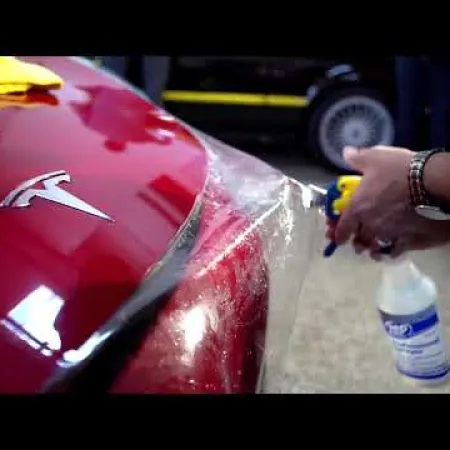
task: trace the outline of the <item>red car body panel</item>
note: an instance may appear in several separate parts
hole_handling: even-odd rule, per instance
[[[1,357],[0,392],[37,392],[56,374],[67,353],[75,352],[124,305],[154,265],[162,260],[184,225],[189,221],[196,202],[201,201],[203,207],[197,239],[183,278],[164,304],[136,351],[132,353],[111,386],[111,392],[254,392],[263,346],[267,300],[267,278],[261,241],[255,231],[249,232],[249,221],[236,207],[226,191],[209,178],[208,155],[204,145],[182,124],[145,100],[111,75],[71,58],[57,57],[32,57],[24,59],[42,64],[58,73],[65,81],[65,88],[52,94],[55,101],[34,108],[6,107],[0,110],[0,152],[3,161],[0,179],[0,201],[23,182],[47,173],[65,170],[72,180],[59,186],[109,216],[112,222],[36,197],[28,208],[0,208],[0,264],[3,274],[3,288],[0,300],[0,353]]]
[[[232,202],[210,183],[205,193],[206,207],[202,218],[200,235],[181,282],[158,318],[153,329],[112,387],[112,392],[133,393],[250,393],[255,391],[264,345],[268,296],[268,282],[261,241],[258,234],[251,230],[249,221],[235,210]]]

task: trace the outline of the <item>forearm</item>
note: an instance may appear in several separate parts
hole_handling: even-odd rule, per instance
[[[439,153],[432,156],[426,164],[424,168],[423,176],[423,180],[425,188],[430,195],[450,205],[450,153]]]

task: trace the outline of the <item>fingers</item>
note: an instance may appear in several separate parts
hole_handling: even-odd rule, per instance
[[[364,209],[365,211],[363,196],[366,189],[366,181],[364,178],[357,189],[353,194],[348,204],[341,214],[335,228],[335,240],[338,245],[344,245],[352,236],[357,234],[361,222],[360,218],[361,214],[364,215]]]
[[[381,260],[383,255],[382,254],[379,249],[375,250],[371,250],[370,253],[370,258],[376,261],[380,261]]]
[[[396,258],[400,256],[404,253],[411,251],[424,250],[433,247],[428,238],[421,235],[411,235],[406,238],[401,238],[396,242],[392,253],[392,257]]]
[[[352,243],[355,253],[358,254],[368,251],[371,258],[376,261],[380,261],[385,254],[382,251],[383,241],[387,242],[391,240],[386,239],[380,240],[380,238],[376,238],[371,229],[367,227],[360,226],[356,228],[356,231],[349,237],[352,237]],[[405,252],[412,249],[411,245],[407,242],[403,240],[399,240],[392,246],[392,250],[390,254],[391,258],[396,258]],[[327,230],[326,235],[327,239],[336,241],[335,226],[337,225],[331,224]]]
[[[383,191],[383,186],[377,183],[378,177],[373,176],[387,165],[385,160],[386,152],[399,150],[392,147],[379,146],[367,149],[358,149],[351,147],[344,147],[344,157],[347,163],[354,169],[363,173],[364,177],[335,225],[328,224],[327,238],[334,239],[337,245],[346,244],[351,238],[357,254],[367,248],[372,250],[375,256],[379,248],[372,245],[378,235],[385,227],[380,225],[380,216],[386,215],[383,211],[383,207],[378,199]],[[372,233],[371,228],[378,231]],[[380,167],[379,161],[384,162]]]
[[[335,230],[336,224],[334,221],[330,221],[327,223],[326,238],[329,240],[335,240]]]
[[[367,243],[358,239],[359,238],[354,238],[352,243],[356,254],[360,254],[364,252],[368,247]]]
[[[371,258],[377,261],[381,259],[384,253],[382,251],[382,246],[379,239],[373,238],[361,238],[358,234],[353,240],[353,245],[356,253],[359,254],[363,253],[367,249]]]
[[[393,248],[393,249],[390,255],[393,258],[397,258],[407,251],[407,249],[405,245],[400,244],[396,244]]]
[[[393,259],[397,258],[407,251],[411,250],[407,242],[402,240],[397,240],[392,246],[389,256]],[[382,257],[386,255],[382,253],[380,246],[376,247],[372,247],[370,251],[370,257],[375,260],[378,261],[382,259]]]
[[[334,232],[334,229],[331,229],[331,228],[326,231],[326,239],[330,240],[335,241],[334,234],[335,236]]]
[[[347,207],[341,214],[340,218],[334,226],[334,239],[338,245],[342,245],[349,241],[354,235],[357,245],[361,244],[369,247],[375,239],[375,235],[371,228],[370,223],[373,221],[367,220],[361,221],[358,213],[357,212],[360,207],[356,192],[356,194]]]
[[[409,150],[403,147],[399,147],[380,145],[376,145],[378,146],[371,147],[371,150],[376,150],[386,152],[397,152],[400,150]]]
[[[358,149],[354,147],[346,146],[343,151],[344,161],[349,165],[356,171],[363,172],[365,161],[364,154]]]
[[[356,235],[359,227],[359,222],[355,214],[354,215],[352,209],[351,204],[343,211],[340,218],[335,227],[334,233],[335,235],[335,240],[338,245],[342,245],[346,243],[350,239],[352,235]]]

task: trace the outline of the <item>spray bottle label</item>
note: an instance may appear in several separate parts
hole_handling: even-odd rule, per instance
[[[398,370],[403,374],[418,379],[425,380],[429,380],[441,378],[449,372],[450,368],[446,355],[445,346],[441,326],[435,305],[432,305],[416,314],[408,315],[393,315],[380,311],[384,327],[392,342]]]

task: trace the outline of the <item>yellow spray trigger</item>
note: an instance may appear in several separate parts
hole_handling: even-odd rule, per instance
[[[340,176],[337,181],[337,187],[339,191],[343,193],[345,192],[349,192],[353,193],[354,191],[359,185],[361,181],[361,176],[353,175],[343,175],[345,176]]]
[[[27,93],[30,90],[41,90],[60,89],[64,84],[63,79],[50,70],[37,64],[28,63],[20,60],[14,57],[6,56],[0,56],[0,95]]]
[[[340,215],[347,206],[356,189],[359,185],[361,181],[361,177],[354,175],[345,175],[339,177],[336,184],[337,189],[340,193],[340,197],[334,200],[332,205],[334,210],[335,214]]]
[[[350,200],[360,183],[362,177],[356,176],[341,176],[327,186],[324,205],[326,215],[329,221],[337,223],[342,212],[347,207]],[[324,256],[329,257],[333,255],[338,245],[334,240],[331,240],[325,248],[324,251]]]

